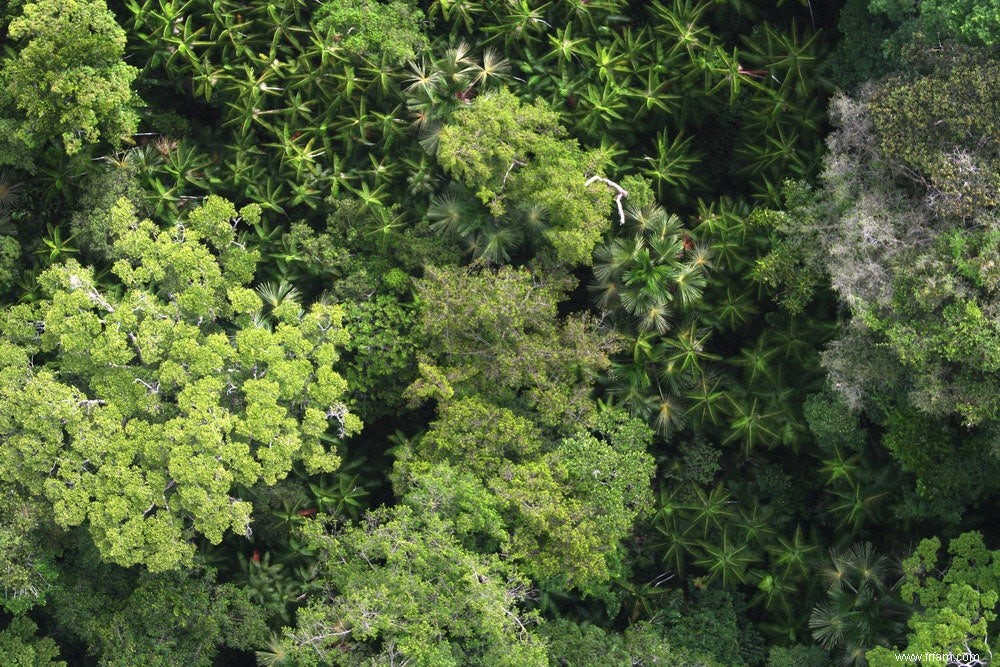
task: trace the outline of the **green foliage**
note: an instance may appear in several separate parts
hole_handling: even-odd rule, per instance
[[[904,600],[917,606],[908,623],[910,629],[907,646],[900,651],[881,648],[868,653],[869,665],[883,667],[893,663],[892,654],[896,652],[924,655],[929,653],[962,655],[972,653],[985,657],[992,655],[989,643],[989,627],[998,618],[994,611],[1000,592],[1000,551],[991,551],[985,547],[981,533],[969,532],[949,541],[947,562],[940,562],[941,541],[936,537],[923,540],[911,556],[903,562],[904,580],[900,591]]]
[[[7,293],[14,284],[18,269],[18,263],[21,257],[21,246],[15,238],[8,236],[0,236],[0,295]]]
[[[842,449],[857,452],[862,450],[864,445],[864,433],[860,427],[859,419],[850,409],[842,397],[829,391],[815,394],[807,399],[803,407],[805,418],[816,441],[821,449],[829,451]]]
[[[902,469],[916,475],[915,491],[921,502],[919,514],[923,516],[938,515],[956,524],[964,512],[984,496],[997,489],[996,479],[1000,479],[1000,464],[995,457],[989,432],[957,430],[931,416],[911,410],[898,410],[890,415],[883,443],[899,463]]]
[[[0,427],[6,438],[0,478],[51,504],[56,522],[65,527],[86,523],[105,558],[124,565],[142,563],[156,571],[190,564],[194,549],[189,540],[198,533],[217,544],[228,529],[249,534],[250,504],[233,493],[235,485],[274,484],[299,460],[311,471],[330,471],[338,465],[337,455],[326,450],[321,438],[333,418],[340,436],[357,431],[361,423],[343,407],[346,382],[331,368],[347,338],[340,308],[317,304],[304,313],[282,312],[273,331],[253,326],[252,317],[261,301],[246,287],[258,257],[233,244],[236,209],[223,199],[211,198],[168,232],[136,218],[123,199],[114,210],[114,270],[122,288],[112,290],[95,281],[93,271],[72,261],[52,267],[40,277],[45,299],[36,304],[8,309],[3,320]]]
[[[398,450],[393,485],[405,503],[424,513],[435,512],[451,521],[471,545],[491,544],[502,548],[523,572],[541,581],[553,579],[568,588],[592,589],[610,578],[619,555],[619,544],[650,502],[649,481],[653,473],[653,461],[645,451],[651,436],[642,423],[615,412],[600,413],[591,431],[581,430],[557,443],[548,443],[532,422],[477,398],[449,401],[440,407],[438,419],[415,445]]]
[[[909,32],[924,31],[935,40],[954,39],[975,46],[989,46],[997,43],[1000,38],[1000,4],[995,0],[921,0],[914,2],[903,0],[869,0],[872,12],[883,14],[904,25],[900,31],[903,38]]]
[[[822,640],[852,661],[874,635],[894,643],[899,610],[891,576],[869,580],[885,563],[842,548],[859,538],[894,548],[920,530],[949,535],[988,524],[996,497],[993,359],[998,253],[992,54],[938,40],[973,16],[930,17],[963,2],[883,3],[903,24],[882,59],[876,44],[898,25],[856,3],[727,0],[494,2],[478,0],[272,0],[125,0],[112,6],[129,36],[68,25],[46,43],[90,48],[141,68],[137,85],[149,105],[134,147],[101,156],[117,130],[101,126],[69,156],[56,127],[28,148],[11,125],[24,117],[5,78],[0,92],[0,148],[37,170],[0,172],[0,264],[19,280],[0,319],[0,579],[9,612],[28,611],[74,661],[157,664],[245,661],[253,647],[261,664],[596,664],[765,665],[769,637],[772,665],[826,664],[826,650],[807,646],[811,608]],[[50,2],[0,0],[5,72],[42,36],[6,32],[25,5],[58,9]],[[828,80],[885,76],[830,109],[834,126],[819,182]],[[815,567],[831,545],[846,584],[824,590]],[[841,23],[852,57],[829,61],[835,14],[846,3]],[[954,627],[979,630],[970,597]],[[52,64],[37,62],[27,94]],[[210,194],[256,203],[239,210]]]
[[[400,407],[403,389],[416,377],[416,347],[412,334],[417,315],[410,304],[401,303],[399,299],[388,295],[377,295],[373,299],[345,304],[345,325],[351,333],[351,338],[346,345],[341,363],[342,373],[350,388],[356,412],[367,420],[371,417],[393,413]],[[408,283],[409,277],[402,273],[404,281]]]
[[[587,623],[576,623],[565,619],[543,624],[538,631],[547,639],[549,664],[560,667],[565,666],[587,665],[593,667],[617,667],[621,665],[654,665],[661,664],[682,667],[713,667],[720,664],[702,654],[691,651],[677,650],[672,647],[673,638],[656,625],[649,623],[636,623],[629,626],[624,633],[619,634]]]
[[[217,648],[223,644],[236,648],[248,649],[263,642],[266,630],[260,607],[253,605],[247,591],[230,584],[216,585],[210,576],[171,573],[162,575],[143,575],[134,590],[124,599],[98,598],[105,606],[91,606],[91,615],[76,630],[85,637],[91,651],[101,656],[101,664],[110,667],[126,667],[137,664],[165,667],[179,663],[203,667],[212,665]]]
[[[550,426],[585,423],[594,412],[590,397],[591,384],[597,372],[609,366],[607,354],[619,344],[616,335],[598,328],[585,313],[558,318],[558,304],[572,285],[572,279],[561,274],[506,267],[495,271],[481,267],[468,268],[426,268],[425,277],[415,282],[419,311],[418,331],[423,338],[425,349],[434,353],[436,361],[457,393],[488,396],[499,405],[515,405],[532,410],[540,421]]]
[[[136,102],[130,87],[138,71],[123,61],[126,36],[102,0],[40,0],[25,5],[21,16],[12,21],[8,30],[9,37],[21,44],[15,55],[5,58],[0,68],[0,124],[4,140],[0,144],[0,163],[11,164],[30,170],[35,169],[31,157],[52,139],[60,139],[67,154],[78,153],[83,146],[103,140],[117,146],[135,132],[138,117],[131,107]]]
[[[665,636],[669,637],[672,645],[683,653],[709,656],[721,665],[743,666],[751,662],[760,662],[751,658],[753,651],[751,644],[755,642],[752,631],[749,636],[741,627],[743,620],[737,612],[737,605],[730,594],[715,588],[707,588],[684,598],[678,595],[673,596],[663,614],[662,624]]]
[[[1000,3],[995,0],[920,0],[920,18],[929,33],[951,35],[968,44],[990,46],[1000,42]]]
[[[770,649],[767,667],[829,667],[830,662],[828,653],[818,646],[795,645],[790,647],[783,647],[777,646]]]
[[[943,215],[966,219],[1000,205],[1000,124],[1000,92],[994,75],[997,64],[995,59],[970,57],[953,64],[944,64],[934,73],[911,80],[895,78],[880,86],[868,105],[883,154],[889,162],[918,173],[913,179],[925,185],[931,206]],[[1000,5],[995,10],[1000,20]]]
[[[14,614],[20,614],[37,605],[44,604],[46,595],[53,583],[54,573],[52,562],[53,554],[43,527],[43,509],[36,504],[24,500],[6,489],[0,497],[0,602],[7,611]]]
[[[593,248],[609,225],[610,196],[604,193],[604,185],[587,185],[591,176],[600,175],[606,158],[598,152],[582,150],[573,139],[567,139],[556,115],[541,100],[529,105],[522,104],[508,89],[475,98],[467,108],[456,111],[449,123],[439,132],[437,158],[444,169],[468,187],[488,210],[488,215],[500,218],[514,213],[514,207],[538,207],[544,212],[545,226],[541,234],[552,246],[559,260],[574,264],[588,264]]]
[[[17,616],[10,623],[0,634],[0,655],[4,655],[5,663],[11,667],[66,667],[67,663],[57,659],[59,655],[59,648],[53,640],[49,638],[38,639],[35,635],[37,630],[36,624],[26,617]]]
[[[313,20],[320,31],[334,33],[334,40],[353,53],[363,56],[385,57],[388,62],[395,64],[414,59],[420,52],[427,48],[428,40],[421,30],[423,13],[408,1],[397,0],[387,3],[370,0],[325,0],[315,14]]]
[[[767,229],[771,235],[771,248],[767,255],[757,260],[753,271],[757,279],[777,290],[779,302],[794,315],[802,313],[826,281],[824,270],[824,246],[817,232],[823,224],[824,211],[821,203],[817,201],[808,185],[803,182],[785,181],[782,191],[784,210],[759,209],[754,212],[753,223]]]
[[[297,626],[284,631],[283,650],[295,665],[341,665],[390,664],[402,661],[425,666],[468,665],[537,665],[545,663],[544,646],[529,628],[534,618],[515,607],[530,592],[526,581],[495,557],[476,554],[461,546],[448,523],[430,514],[417,514],[404,506],[369,514],[360,524],[326,533],[318,523],[311,525],[310,538],[322,549],[320,575],[329,593],[308,603],[299,613]]]
[[[865,652],[875,647],[894,640],[901,628],[899,603],[892,594],[895,579],[892,575],[890,561],[878,553],[871,543],[858,543],[842,551],[832,552],[830,564],[822,570],[821,575],[826,588],[827,600],[813,609],[809,623],[814,638],[823,648],[834,651],[843,665],[865,665]]]
[[[808,299],[823,272],[856,317],[842,343],[831,346],[824,358],[835,386],[853,407],[875,408],[884,413],[905,392],[911,404],[930,414],[959,416],[967,425],[988,424],[996,417],[995,356],[998,335],[991,314],[996,307],[992,286],[992,215],[996,148],[989,125],[997,115],[992,80],[983,61],[950,65],[944,60],[938,73],[909,80],[891,79],[871,93],[867,104],[840,97],[832,102],[832,113],[839,128],[830,138],[823,189],[801,206],[792,202],[787,213],[777,214],[781,236],[774,249],[757,267],[761,277],[784,285],[798,307]],[[972,176],[954,181],[938,168],[953,159],[970,167]],[[913,183],[902,183],[896,173],[908,174]]]
[[[92,263],[109,261],[112,256],[113,236],[115,232],[115,207],[120,199],[126,198],[141,211],[144,205],[144,196],[138,180],[135,165],[129,162],[119,165],[113,164],[87,180],[75,206],[76,210],[69,220],[69,231],[78,244],[83,257]]]
[[[845,0],[838,18],[837,27],[842,36],[826,63],[830,78],[842,90],[849,93],[864,81],[876,79],[890,68],[883,52],[882,45],[889,37],[895,24],[880,13],[869,10],[870,0]]]

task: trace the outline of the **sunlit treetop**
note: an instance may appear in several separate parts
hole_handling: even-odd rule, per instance
[[[139,71],[123,61],[126,35],[102,0],[39,0],[25,5],[22,14],[10,23],[8,36],[15,48],[15,54],[0,61],[0,164],[12,164],[31,169],[31,154],[52,140],[59,140],[68,154],[75,154],[85,145],[104,140],[116,145],[135,131],[138,118],[132,107],[135,97],[130,87]]]
[[[260,298],[248,287],[258,256],[236,244],[235,225],[260,215],[255,205],[239,212],[222,198],[212,197],[166,231],[136,217],[124,199],[113,213],[116,284],[102,284],[91,269],[73,261],[51,267],[38,279],[45,296],[38,303],[13,307],[4,313],[0,338],[0,434],[5,443],[0,459],[0,480],[50,503],[56,523],[65,527],[86,524],[103,556],[111,562],[163,570],[190,563],[197,533],[218,544],[226,531],[251,533],[251,504],[240,497],[239,488],[281,480],[298,460],[311,472],[332,471],[340,462],[323,441],[357,431],[361,424],[342,404],[347,383],[332,369],[347,338],[339,306],[316,304],[303,313],[297,309],[275,312],[276,326],[259,325]]]

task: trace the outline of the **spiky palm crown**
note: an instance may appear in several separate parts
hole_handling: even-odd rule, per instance
[[[632,316],[630,323],[640,331],[655,330],[662,334],[670,328],[672,312],[690,313],[696,305],[706,284],[705,274],[708,268],[705,256],[684,232],[680,219],[656,205],[640,210],[630,209],[625,213],[631,237],[617,238],[596,249],[592,290],[608,309],[618,308]]]
[[[8,210],[19,201],[21,193],[24,187],[23,182],[16,175],[14,171],[7,169],[2,169],[0,172],[0,216]]]
[[[829,563],[820,570],[820,577],[827,589],[827,601],[816,606],[811,614],[809,623],[814,639],[825,648],[836,651],[840,664],[847,666],[865,664],[864,655],[867,650],[877,645],[892,645],[901,629],[899,603],[892,594],[897,578],[890,560],[878,552],[870,542],[854,544],[841,550],[831,550]]]

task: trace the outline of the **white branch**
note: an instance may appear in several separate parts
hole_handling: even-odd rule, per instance
[[[628,196],[628,192],[618,184],[607,178],[597,175],[593,175],[586,181],[585,186],[589,186],[596,181],[600,181],[616,191],[615,201],[617,206],[620,220],[620,225],[624,225],[625,221],[625,215],[622,203],[622,199]]]
[[[501,192],[505,187],[506,183],[510,173],[515,166],[526,166],[526,163],[515,159],[508,168],[505,173],[502,183],[501,188]]]

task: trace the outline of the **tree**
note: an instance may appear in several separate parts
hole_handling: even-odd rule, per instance
[[[795,645],[790,647],[772,647],[769,652],[767,667],[829,667],[830,663],[828,653],[818,646]]]
[[[938,34],[954,35],[960,40],[973,45],[991,46],[1000,41],[1000,4],[995,0],[984,2],[978,2],[971,0],[922,0],[920,4],[920,19],[931,35]]]
[[[13,619],[7,627],[0,631],[0,653],[11,667],[66,667],[67,662],[55,659],[59,656],[59,648],[51,638],[36,638],[37,625],[26,617],[18,616]]]
[[[786,239],[759,266],[762,277],[786,283],[799,303],[814,289],[817,263],[828,273],[831,284],[855,316],[843,340],[830,346],[824,358],[835,385],[854,406],[878,404],[883,412],[904,393],[908,403],[931,415],[951,415],[970,425],[989,426],[1000,413],[995,375],[998,367],[995,281],[991,268],[996,256],[996,231],[991,232],[996,203],[996,129],[989,124],[998,116],[989,63],[938,57],[936,73],[911,80],[891,79],[868,93],[860,102],[843,97],[833,99],[830,110],[839,129],[830,136],[821,192],[794,205],[782,222]],[[947,109],[958,99],[969,114],[952,114]]]
[[[0,473],[1,482],[50,505],[57,525],[65,527],[86,523],[104,558],[123,565],[142,563],[156,571],[191,563],[195,534],[217,544],[227,530],[250,534],[251,506],[236,489],[258,483],[275,484],[300,460],[311,472],[333,471],[340,460],[321,440],[332,420],[340,437],[358,430],[361,424],[343,404],[346,383],[332,368],[346,339],[340,307],[316,304],[306,312],[283,310],[273,330],[253,325],[261,301],[247,286],[259,257],[234,243],[239,217],[252,221],[260,212],[255,206],[242,209],[240,217],[230,202],[213,196],[167,231],[146,220],[139,221],[124,199],[113,213],[116,287],[99,284],[92,270],[73,261],[51,267],[38,279],[45,297],[37,303],[7,308],[0,324],[0,429],[5,441]]]
[[[25,499],[8,489],[0,496],[0,603],[9,613],[20,614],[35,606],[44,604],[46,597],[54,583],[55,573],[53,563],[56,552],[51,546],[58,539],[46,529],[50,527],[44,520],[45,509],[39,504]]]
[[[547,639],[549,664],[559,667],[585,664],[594,667],[618,667],[622,665],[683,665],[691,667],[714,667],[719,664],[705,652],[690,650],[679,650],[673,647],[671,636],[655,623],[640,622],[631,624],[623,633],[617,633],[586,622],[578,623],[563,619],[542,624],[538,632]]]
[[[494,555],[479,555],[464,548],[456,538],[449,523],[431,514],[417,513],[405,506],[370,513],[358,526],[325,529],[319,521],[308,525],[307,537],[321,548],[320,576],[327,592],[299,611],[297,627],[284,629],[282,646],[288,658],[298,665],[412,664],[429,666],[488,665],[524,666],[545,664],[545,648],[530,626],[536,620],[516,607],[530,592],[526,581]]]
[[[103,140],[117,146],[134,133],[138,118],[132,108],[136,98],[129,87],[139,71],[123,61],[126,36],[102,0],[39,0],[25,5],[21,16],[12,21],[8,31],[10,38],[22,42],[15,56],[5,58],[0,67],[0,127],[3,138],[0,144],[0,163],[11,164],[30,170],[34,168],[31,157],[50,140],[60,138],[67,154],[77,153],[83,145]]]
[[[100,664],[109,667],[129,667],[136,664],[164,667],[180,663],[200,667],[209,667],[222,645],[244,650],[263,644],[267,633],[262,607],[253,604],[248,590],[232,583],[216,584],[214,572],[197,569],[157,574],[144,572],[134,579],[116,568],[110,568],[114,574],[103,580],[101,566],[75,571],[68,570],[63,573],[59,593],[50,612],[62,636],[73,636],[85,644],[88,653],[99,656]]]
[[[993,75],[998,59],[945,51],[945,55],[931,61],[932,73],[917,77],[893,77],[876,88],[867,105],[882,155],[889,165],[901,171],[919,184],[931,209],[946,217],[967,220],[1000,205],[1000,184],[997,174],[1000,169],[1000,143],[996,138],[1000,130],[1000,98]]]
[[[393,471],[395,491],[415,510],[442,516],[452,521],[466,545],[504,552],[519,569],[539,581],[553,580],[562,587],[593,590],[612,576],[621,557],[619,543],[628,535],[635,520],[651,502],[649,481],[653,473],[653,460],[645,451],[651,435],[643,424],[614,411],[600,413],[591,428],[580,428],[571,436],[556,442],[546,440],[536,425],[506,409],[496,407],[477,397],[446,402],[439,408],[439,417],[416,444],[399,449]]]
[[[972,654],[980,656],[977,661],[970,660],[968,664],[991,664],[993,654],[989,644],[989,626],[998,618],[994,611],[1000,594],[1000,552],[987,549],[979,532],[969,532],[951,540],[947,549],[948,559],[945,563],[940,559],[941,541],[936,537],[923,540],[910,557],[903,561],[904,578],[901,591],[904,601],[917,606],[908,623],[910,630],[907,646],[902,650],[879,648],[868,652],[867,656],[872,667],[884,667],[895,663],[893,654],[903,652],[914,655],[936,654],[962,656]]]
[[[420,29],[420,23],[423,19],[423,13],[410,3],[398,0],[388,3],[383,3],[372,0],[325,0],[318,9],[314,18],[315,24],[321,31],[334,33],[333,40],[359,56],[367,56],[377,61],[383,55],[390,63],[397,64],[415,59],[419,52],[427,48],[427,38]]]
[[[590,397],[591,385],[598,371],[608,368],[608,353],[617,348],[618,337],[600,328],[585,314],[558,318],[558,304],[572,285],[572,279],[559,273],[506,267],[495,271],[479,266],[466,268],[426,267],[424,278],[414,282],[420,311],[418,329],[427,351],[433,351],[433,359],[457,394],[489,396],[496,404],[530,410],[539,421],[551,427],[586,422],[594,412]],[[430,385],[426,375],[407,390],[416,398],[427,391]]]
[[[491,216],[502,219],[506,225],[517,208],[537,206],[545,211],[548,227],[541,234],[552,246],[558,260],[572,264],[590,264],[591,251],[609,225],[610,198],[606,184],[590,184],[590,176],[601,176],[605,160],[599,152],[582,150],[559,124],[557,115],[539,100],[531,105],[524,104],[507,89],[479,96],[466,107],[458,110],[441,130],[438,139],[437,159],[445,170],[472,190]]]
[[[977,1],[973,0],[921,0],[915,3],[903,2],[896,0],[870,0],[869,6],[873,13],[885,15],[902,25],[891,42],[905,41],[912,33],[924,33],[935,41],[954,39],[975,46],[990,46],[1000,41],[1000,5],[994,0]]]
[[[814,639],[825,649],[835,651],[844,665],[865,665],[865,651],[891,640],[899,633],[901,609],[893,594],[894,583],[889,560],[877,552],[871,543],[858,543],[841,551],[831,552],[830,564],[820,572],[827,587],[828,600],[813,609],[809,622]]]

